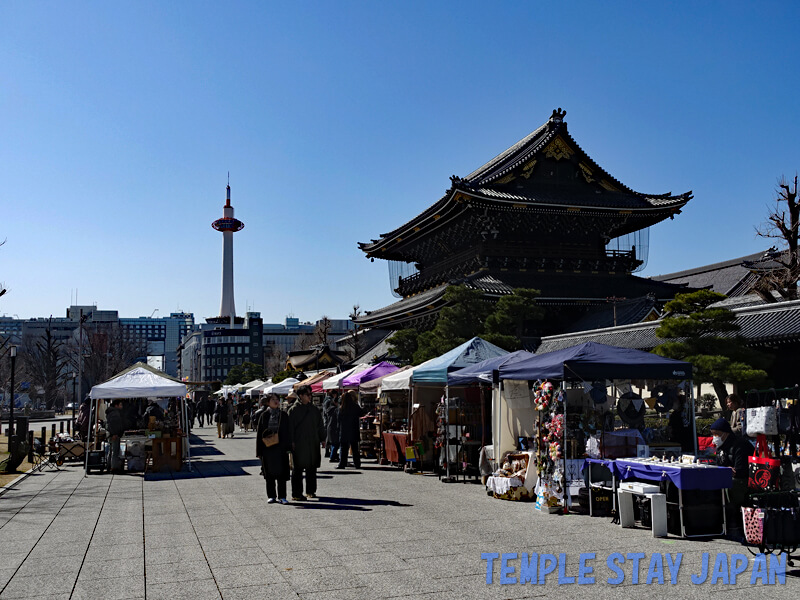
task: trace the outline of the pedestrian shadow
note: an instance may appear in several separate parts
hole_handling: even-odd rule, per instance
[[[215,446],[195,447],[193,444],[191,451],[192,457],[200,456],[221,455],[225,454]]]
[[[413,505],[389,500],[375,500],[351,498],[319,497],[317,501],[307,502],[293,502],[292,506],[302,509],[331,510],[368,511],[374,510],[370,507],[380,506],[403,507],[413,507]]]
[[[207,462],[202,460],[192,461],[192,471],[185,468],[180,471],[165,470],[160,472],[148,472],[145,476],[145,480],[149,481],[153,481],[173,479],[191,479],[225,477],[246,476],[254,475],[244,470],[244,467],[251,467],[260,466],[260,460],[256,459],[248,459],[246,460],[215,460]]]

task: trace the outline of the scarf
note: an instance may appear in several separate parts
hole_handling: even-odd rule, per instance
[[[279,427],[279,423],[281,412],[280,408],[276,409],[267,408],[269,419],[267,426],[267,431],[271,434],[278,432]]]

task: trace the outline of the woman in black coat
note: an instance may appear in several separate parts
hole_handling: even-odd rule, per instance
[[[330,449],[330,462],[339,462],[339,438],[340,438],[338,397],[333,396],[330,400],[329,405],[325,413],[327,436],[327,443]]]
[[[286,495],[286,483],[289,479],[290,475],[288,454],[292,447],[291,432],[288,415],[280,409],[280,399],[275,395],[271,394],[268,399],[267,407],[260,416],[257,424],[256,447],[256,455],[261,459],[263,473],[266,480],[266,489],[268,497],[268,503],[275,503],[277,499],[281,504],[287,504]],[[262,437],[278,432],[279,443],[268,447],[263,442]]]
[[[339,463],[336,469],[345,469],[347,464],[347,458],[350,451],[352,449],[354,467],[360,469],[360,418],[364,413],[357,402],[356,393],[352,391],[348,391],[343,395],[341,405],[339,409]]]

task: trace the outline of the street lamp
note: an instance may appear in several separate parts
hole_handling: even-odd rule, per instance
[[[76,383],[77,375],[74,369],[71,374],[72,380],[72,430],[74,433],[75,423],[76,399]]]
[[[14,345],[10,345],[10,367],[11,371],[10,376],[10,395],[11,397],[10,402],[9,425],[9,450],[15,445],[14,434],[14,390],[15,368],[17,353],[17,347]]]

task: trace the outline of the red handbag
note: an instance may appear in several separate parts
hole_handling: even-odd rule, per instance
[[[757,437],[757,442],[755,454],[748,457],[748,488],[761,491],[775,491],[779,489],[780,477],[780,459],[772,458],[768,447],[765,435],[759,434]]]

